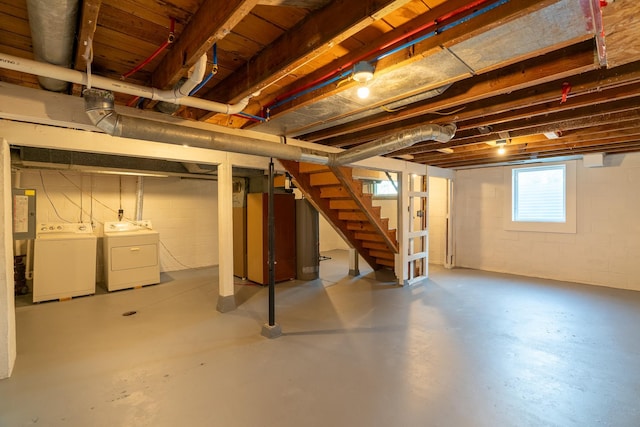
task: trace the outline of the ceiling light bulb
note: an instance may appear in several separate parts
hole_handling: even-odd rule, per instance
[[[501,146],[498,150],[498,154],[500,155],[504,155],[506,151],[505,148]]]
[[[369,95],[370,93],[370,89],[366,86],[362,86],[357,89],[357,93],[358,97],[362,99],[366,99]]]

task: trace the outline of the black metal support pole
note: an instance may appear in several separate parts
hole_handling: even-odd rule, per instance
[[[274,164],[272,159],[269,165],[268,204],[268,253],[269,275],[269,326],[275,326],[275,225],[274,202]]]
[[[274,164],[272,158],[269,165],[268,202],[267,223],[268,255],[268,269],[269,291],[268,301],[269,307],[269,318],[268,323],[264,324],[262,330],[262,335],[268,338],[276,338],[282,335],[281,327],[275,321],[275,231],[274,189]]]

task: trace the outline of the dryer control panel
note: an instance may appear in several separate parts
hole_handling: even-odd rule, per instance
[[[114,222],[105,222],[104,227],[104,231],[109,233],[116,232],[127,232],[145,230],[152,230],[153,228],[150,220],[138,220],[140,221]]]

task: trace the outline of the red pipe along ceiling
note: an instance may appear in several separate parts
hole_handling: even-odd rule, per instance
[[[315,80],[300,87],[278,96],[271,102],[265,106],[267,110],[280,100],[285,99],[310,88],[334,76],[344,70],[353,66],[357,63],[367,58],[372,56],[381,51],[406,40],[415,35],[436,26],[440,23],[457,16],[469,10],[479,6],[490,0],[477,0],[448,13],[409,32],[400,36],[395,39],[380,46],[356,58],[349,61],[338,68]]]

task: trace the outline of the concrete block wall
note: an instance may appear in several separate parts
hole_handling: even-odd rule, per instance
[[[446,232],[447,200],[447,180],[443,178],[429,177],[429,196],[428,200],[429,206],[428,222],[429,236],[429,263],[434,264],[443,265],[445,256]]]
[[[455,193],[456,215],[454,220],[456,241],[455,265],[464,267],[626,289],[640,290],[640,190],[640,153],[606,156],[604,168],[584,168],[581,161],[577,161],[577,232],[573,234],[507,231],[503,227],[503,216],[505,197],[510,197],[504,186],[504,167],[485,168],[457,171],[456,176],[456,189]]]
[[[161,178],[155,177],[144,177],[143,219],[151,220],[154,228],[159,232],[161,244],[159,248],[161,271],[170,271],[218,265],[217,211],[217,181],[181,179],[176,177]],[[104,222],[118,221],[118,210],[121,206],[126,220],[135,220],[137,177],[95,174],[91,175],[75,172],[43,170],[20,171],[17,177],[14,173],[13,181],[19,183],[21,188],[36,188],[37,222],[91,222],[98,237],[97,280],[102,282],[103,272],[102,238]]]
[[[188,180],[176,178],[169,178],[149,180],[145,178],[144,187],[145,197],[143,209],[145,219],[151,219],[154,227],[159,231],[162,244],[160,250],[160,258],[163,271],[170,271],[214,265],[218,265],[218,232],[217,181],[207,180]]]

